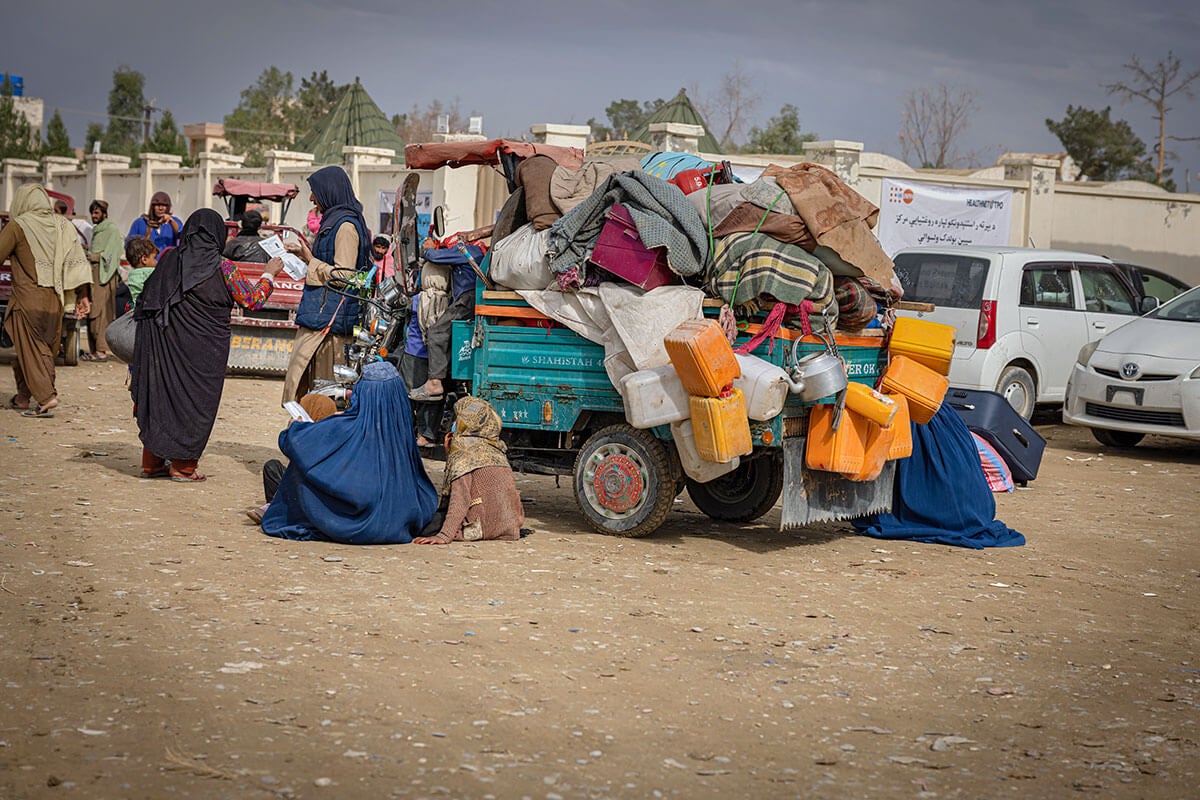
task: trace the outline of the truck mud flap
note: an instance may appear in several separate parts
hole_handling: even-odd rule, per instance
[[[244,374],[281,375],[285,374],[292,350],[295,334],[295,328],[269,327],[240,327],[235,325],[232,330],[228,363],[228,369],[231,373]]]
[[[808,469],[804,466],[805,438],[799,437],[784,439],[784,486],[782,502],[781,531],[818,523],[851,519],[891,509],[895,474],[895,461],[887,461],[877,480],[858,482],[848,480],[839,473]]]

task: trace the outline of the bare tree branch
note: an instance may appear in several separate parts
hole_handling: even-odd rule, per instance
[[[958,152],[959,144],[977,107],[974,92],[964,88],[954,88],[941,84],[935,87],[916,89],[906,95],[902,105],[900,139],[904,160],[925,168],[942,168],[953,167],[969,162],[974,156]]]
[[[1171,107],[1167,103],[1172,96],[1182,93],[1185,97],[1194,98],[1192,85],[1200,76],[1200,69],[1183,75],[1181,60],[1169,51],[1165,59],[1148,68],[1143,66],[1135,54],[1123,67],[1131,74],[1127,81],[1101,85],[1107,92],[1126,100],[1138,99],[1150,105],[1154,112],[1153,119],[1158,122],[1159,132],[1155,149],[1157,157],[1156,170],[1157,182],[1162,184],[1166,159],[1171,155],[1166,148],[1166,141],[1195,141],[1200,137],[1176,137],[1166,134],[1166,120]]]

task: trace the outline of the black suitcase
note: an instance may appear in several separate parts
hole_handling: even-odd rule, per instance
[[[997,449],[1011,470],[1013,479],[1023,485],[1036,478],[1045,446],[1045,439],[996,392],[949,387],[944,402],[949,402],[970,430],[986,440]]]

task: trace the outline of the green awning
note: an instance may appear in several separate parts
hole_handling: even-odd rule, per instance
[[[396,131],[390,120],[379,108],[366,92],[357,77],[334,108],[307,133],[293,145],[293,149],[314,154],[316,165],[344,163],[343,148],[347,146],[389,148],[395,151],[394,163],[404,163],[404,140]]]
[[[656,123],[679,123],[702,126],[705,132],[698,140],[698,151],[709,153],[720,153],[720,145],[710,133],[704,120],[688,98],[685,90],[681,89],[676,96],[650,115],[645,121],[629,135],[630,139],[651,143],[650,125]]]

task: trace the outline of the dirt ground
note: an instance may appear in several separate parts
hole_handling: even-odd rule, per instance
[[[980,551],[859,538],[844,524],[780,533],[778,509],[750,527],[713,523],[684,499],[652,538],[627,541],[586,532],[565,480],[518,476],[534,535],[519,542],[363,548],[272,540],[241,513],[261,498],[260,467],[276,450],[278,381],[231,379],[202,468],[211,478],[200,486],[137,479],[140,450],[120,364],[59,369],[63,407],[51,421],[0,410],[0,798],[88,797],[507,798],[679,797],[948,798],[1056,797],[1195,798],[1200,774],[1198,623],[1200,619],[1200,446],[1159,438],[1127,454],[1102,448],[1085,431],[1051,423],[1038,426],[1049,442],[1038,481],[998,500],[998,516],[1029,538],[1025,547]],[[13,375],[1,366],[0,394],[12,395]]]

